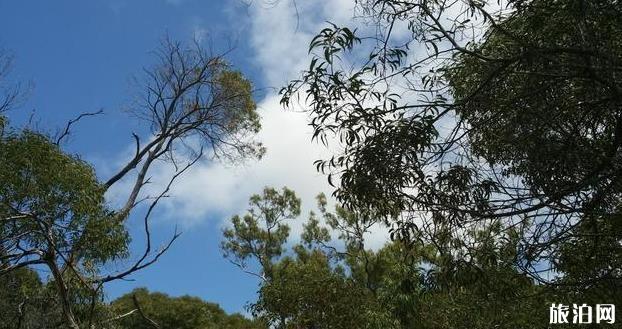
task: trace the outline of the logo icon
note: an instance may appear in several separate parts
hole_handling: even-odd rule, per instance
[[[584,303],[580,305],[576,304],[572,304],[572,308],[568,305],[554,303],[549,307],[550,324],[567,324],[571,323],[576,324],[589,324],[593,323],[594,317],[597,324],[605,323],[606,324],[615,324],[615,304],[597,304],[595,308],[595,313],[593,307]],[[571,310],[573,316],[569,318]]]
[[[555,304],[553,303],[550,308],[550,324],[563,324],[568,323],[569,307],[565,305],[561,304]]]
[[[611,304],[597,304],[596,307],[596,323],[606,322],[607,323],[611,324],[615,323],[615,305]]]

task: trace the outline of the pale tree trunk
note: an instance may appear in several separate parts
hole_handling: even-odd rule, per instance
[[[62,274],[54,260],[48,260],[47,264],[51,271],[58,290],[58,293],[62,307],[62,310],[64,321],[71,329],[80,329],[79,325],[78,325],[72,310],[69,296],[67,287],[63,279]]]

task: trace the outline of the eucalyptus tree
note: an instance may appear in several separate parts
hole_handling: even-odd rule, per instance
[[[548,311],[543,306],[549,299],[544,290],[513,265],[519,235],[515,231],[509,240],[496,239],[502,226],[481,227],[466,234],[478,242],[475,248],[467,251],[459,247],[452,247],[453,241],[445,241],[451,253],[439,254],[436,246],[420,241],[411,242],[387,241],[375,251],[367,245],[370,232],[382,221],[366,211],[352,211],[338,205],[332,212],[328,209],[326,197],[321,194],[317,198],[320,215],[312,213],[302,225],[300,240],[287,242],[290,236],[284,233],[275,239],[267,231],[262,220],[266,214],[283,213],[284,203],[270,202],[284,197],[272,189],[266,189],[262,196],[256,195],[251,198],[253,207],[241,222],[239,215],[232,218],[232,226],[224,231],[223,252],[239,266],[244,261],[243,270],[261,277],[257,300],[250,304],[250,310],[256,317],[277,328],[410,328],[489,328],[492,323],[499,328],[538,328],[547,321]],[[290,225],[303,218],[287,216],[279,221],[280,232],[289,232]],[[279,251],[265,254],[267,244]],[[285,188],[284,193],[290,194],[294,200],[295,194]],[[260,199],[263,207],[255,207]]]
[[[142,97],[131,111],[150,129],[150,135],[143,139],[134,133],[135,153],[119,170],[104,182],[99,181],[92,166],[75,155],[67,154],[61,144],[78,120],[99,113],[85,113],[70,121],[55,139],[30,130],[12,130],[2,125],[0,140],[0,260],[0,276],[25,267],[43,268],[48,271],[56,293],[55,297],[61,306],[64,325],[71,328],[101,327],[108,323],[101,307],[102,290],[104,283],[121,279],[152,264],[162,256],[178,236],[177,232],[157,250],[151,237],[150,220],[157,212],[157,206],[168,193],[177,178],[205,157],[237,161],[249,157],[260,157],[265,149],[251,137],[261,128],[250,81],[228,64],[223,56],[209,53],[198,45],[188,47],[166,40],[156,54],[159,64],[145,70]],[[146,205],[138,214],[144,226],[145,246],[125,268],[110,272],[102,270],[112,261],[126,259],[131,255],[127,245],[131,239],[124,225],[140,204]],[[157,163],[167,163],[175,169],[169,177],[156,177],[164,183],[161,191],[150,194],[144,190]],[[128,186],[125,199],[118,208],[105,201],[104,194],[113,188],[123,191],[124,186]],[[122,180],[130,185],[121,185]]]
[[[248,213],[242,216],[236,215],[231,218],[232,227],[223,231],[224,239],[221,246],[224,256],[237,266],[249,273],[265,281],[272,279],[272,262],[282,256],[285,244],[289,235],[290,228],[285,221],[297,218],[300,214],[300,208],[301,200],[296,196],[295,192],[285,187],[281,192],[273,188],[266,187],[261,194],[255,194],[250,197]],[[257,261],[261,268],[257,271],[247,271],[249,260]]]
[[[621,8],[618,1],[540,0],[489,1],[395,0],[355,0],[360,25],[345,27],[332,25],[319,32],[310,44],[312,59],[300,79],[291,82],[282,92],[285,106],[300,101],[309,105],[314,138],[326,142],[334,138],[342,150],[331,158],[317,160],[316,165],[337,187],[335,196],[350,209],[369,209],[383,215],[386,223],[394,227],[393,237],[409,241],[422,239],[444,249],[439,241],[451,237],[466,250],[476,250],[477,244],[466,232],[479,226],[501,225],[497,239],[508,239],[511,231],[520,232],[514,264],[540,283],[553,284],[557,277],[551,271],[569,271],[575,243],[579,240],[586,258],[607,259],[620,254],[621,233],[614,223],[620,215],[622,131],[621,69],[622,65]],[[596,261],[571,284],[589,287],[594,281],[620,282],[620,267]]]
[[[262,193],[250,197],[250,207],[247,215],[231,217],[231,227],[224,230],[222,248],[225,257],[246,272],[261,278],[258,299],[250,305],[250,311],[258,318],[275,328],[366,328],[371,312],[381,313],[380,305],[376,305],[365,287],[348,278],[345,268],[338,263],[336,249],[325,250],[319,246],[330,248],[328,244],[330,237],[327,228],[321,226],[313,213],[304,227],[301,243],[288,248],[288,241],[291,223],[300,218],[300,201],[294,192],[286,188],[280,192],[272,188],[265,188]]]
[[[119,328],[138,329],[151,329],[155,327],[163,329],[253,329],[268,328],[257,321],[247,319],[239,314],[228,315],[216,304],[206,302],[196,297],[186,296],[172,297],[162,293],[150,292],[145,288],[139,288],[116,299],[110,304],[115,313],[120,315],[129,314],[119,320]],[[141,309],[136,309],[137,304]]]

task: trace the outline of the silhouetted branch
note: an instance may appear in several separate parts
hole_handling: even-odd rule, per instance
[[[61,132],[57,138],[55,144],[59,146],[63,139],[69,136],[71,127],[82,119],[86,117],[94,116],[99,115],[103,113],[103,109],[101,109],[95,112],[89,112],[83,113],[79,115],[75,118],[71,120],[68,121],[65,127],[62,132]]]

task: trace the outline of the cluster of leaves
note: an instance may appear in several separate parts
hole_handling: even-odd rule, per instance
[[[125,314],[136,311],[118,321],[118,328],[154,329],[154,322],[159,329],[254,329],[267,328],[258,322],[250,320],[239,314],[228,315],[216,304],[206,302],[198,298],[189,296],[171,297],[162,293],[153,293],[144,288],[139,288],[113,301],[110,306],[115,314]],[[140,315],[136,310],[136,303],[140,303]],[[153,322],[145,321],[145,317]]]
[[[106,207],[103,194],[104,190],[98,181],[92,168],[77,157],[65,154],[60,148],[43,135],[28,130],[18,133],[6,132],[0,139],[0,197],[0,215],[3,219],[0,229],[3,235],[1,259],[8,263],[15,252],[21,257],[33,257],[32,263],[44,263],[47,257],[53,257],[57,252],[93,264],[100,264],[108,260],[125,255],[129,237],[122,223],[113,220],[113,212]],[[18,251],[29,251],[25,254]]]
[[[81,307],[79,297],[74,300],[77,319],[81,322],[91,320],[94,328],[121,329],[127,328],[197,329],[258,329],[267,327],[260,322],[250,320],[239,314],[228,315],[216,304],[206,302],[198,298],[186,296],[173,297],[160,293],[150,293],[147,289],[139,288],[108,303],[98,301],[96,319],[90,313],[88,302]],[[42,283],[37,273],[29,269],[23,268],[0,277],[0,328],[7,329],[21,328],[28,329],[57,329],[66,328],[62,315],[62,310],[53,282]]]
[[[512,259],[515,266],[541,283],[555,284],[555,280],[592,289],[595,283],[619,281],[622,273],[616,265],[622,236],[614,223],[619,216],[622,188],[620,161],[622,147],[621,76],[622,40],[619,1],[609,0],[510,1],[504,5],[493,1],[377,0],[355,2],[367,23],[374,24],[376,35],[361,37],[355,29],[333,25],[321,31],[311,43],[312,62],[304,74],[281,91],[286,106],[301,94],[310,106],[315,138],[325,142],[335,136],[342,152],[316,162],[318,169],[328,174],[331,184],[339,179],[335,196],[346,208],[376,214],[394,225],[393,238],[409,242],[422,240],[441,249],[448,249],[446,241],[452,241],[451,248],[470,250],[468,232],[483,226],[500,225],[501,236],[516,232],[518,249]],[[586,271],[573,266],[579,244],[594,267]],[[360,51],[369,51],[369,57],[361,58]],[[608,285],[619,292],[619,285]],[[576,281],[568,281],[577,272]],[[563,275],[549,275],[555,271]]]
[[[63,329],[68,327],[64,315],[63,300],[58,290],[58,286],[54,280],[41,281],[40,273],[28,268],[21,268],[0,276],[0,305],[2,309],[0,316],[0,328],[13,329]],[[102,295],[98,295],[94,298],[90,289],[84,287],[75,277],[65,279],[64,283],[68,289],[69,299],[75,319],[78,323],[90,323],[92,328],[117,329],[116,323],[109,321],[115,316],[103,300]]]
[[[0,278],[0,307],[3,311],[0,315],[0,328],[40,328],[42,323],[48,323],[49,328],[59,327],[61,321],[49,321],[50,318],[59,317],[59,310],[58,305],[52,302],[45,294],[45,290],[38,276],[35,272],[28,269],[22,268]]]
[[[255,245],[265,245],[270,238],[264,225],[257,220],[266,214],[288,212],[285,203],[275,203],[274,189],[267,187],[263,194],[253,196],[251,204],[263,204],[261,209],[254,208],[244,224],[256,228],[252,234],[233,217],[233,226],[225,231],[224,252],[228,258],[258,261],[255,267],[245,262],[244,270],[262,277],[257,301],[251,304],[250,309],[256,317],[277,328],[489,328],[492,323],[498,328],[538,328],[548,321],[547,302],[564,293],[556,294],[537,284],[512,264],[518,249],[518,234],[513,234],[504,239],[499,225],[484,227],[465,234],[472,240],[471,251],[449,246],[452,242],[447,240],[446,253],[440,253],[438,247],[421,242],[414,243],[388,242],[376,252],[365,247],[365,237],[374,225],[380,225],[382,221],[364,212],[354,212],[338,206],[333,213],[327,210],[326,197],[318,195],[318,207],[321,212],[321,218],[312,213],[304,225],[300,242],[286,249],[288,235],[279,238],[279,256],[263,257],[259,248],[256,254],[240,252]],[[289,189],[283,189],[292,200],[296,197]],[[287,228],[294,218],[289,218],[289,223],[284,221],[280,225]],[[332,232],[337,234],[338,241],[331,240]],[[259,261],[262,257],[271,263]]]
[[[51,328],[65,328],[64,314],[70,307],[77,318],[85,319],[85,323],[96,321],[101,315],[101,292],[91,293],[91,282],[85,281],[99,274],[98,268],[109,260],[126,257],[129,236],[122,222],[115,220],[114,212],[107,208],[104,198],[104,190],[98,181],[92,168],[77,157],[66,154],[46,136],[32,131],[13,132],[5,129],[0,137],[0,216],[0,232],[2,239],[0,246],[0,274],[7,303],[4,323],[16,328],[38,328],[45,325]],[[51,276],[46,284],[41,283],[37,274],[30,269],[33,265],[36,269],[43,266],[50,270]],[[45,321],[46,318],[54,318],[58,321]]]
[[[0,276],[21,287],[28,282],[11,279],[33,269],[47,271],[49,275],[40,287],[42,297],[58,315],[59,325],[75,329],[113,326],[118,316],[103,304],[103,287],[105,283],[124,278],[156,262],[178,237],[177,231],[166,244],[154,251],[150,228],[150,220],[162,198],[166,197],[176,179],[204,157],[204,149],[211,149],[210,156],[239,161],[248,157],[262,157],[264,147],[251,137],[260,130],[260,120],[253,97],[252,83],[239,72],[234,70],[221,56],[210,54],[198,45],[186,47],[166,39],[157,53],[159,61],[155,67],[145,70],[144,95],[133,109],[135,114],[148,122],[152,133],[143,144],[138,134],[133,134],[136,147],[135,155],[105,182],[100,182],[91,166],[77,156],[66,153],[60,146],[74,124],[82,118],[100,113],[84,113],[69,122],[56,139],[29,129],[14,130],[9,127],[3,113],[10,108],[17,96],[0,87],[0,120]],[[130,236],[124,224],[140,203],[149,203],[141,214],[144,230],[145,249],[124,269],[112,269],[108,266],[115,260],[128,259]],[[168,162],[174,171],[169,177],[157,177],[164,186],[157,195],[145,195],[144,187],[151,182],[150,172],[157,161]],[[104,194],[124,178],[129,182],[125,201],[116,209],[105,202]],[[18,318],[27,320],[24,308],[30,296],[16,294],[23,300],[12,306],[11,312],[18,312]],[[0,79],[4,77],[5,67],[4,57],[0,56]],[[37,326],[55,325],[50,323],[38,323]],[[31,327],[22,321],[19,326]]]

